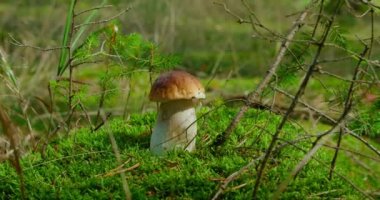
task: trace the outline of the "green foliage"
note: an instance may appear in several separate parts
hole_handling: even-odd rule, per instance
[[[360,134],[372,137],[379,137],[380,135],[380,99],[375,102],[370,106],[362,107],[357,116],[351,121],[350,125],[351,129]]]
[[[348,48],[348,44],[347,39],[344,35],[339,26],[333,26],[332,25],[331,30],[329,37],[329,41],[330,41],[335,44],[341,47],[346,49]]]
[[[69,79],[67,83],[57,83],[52,85],[57,106],[67,108],[68,99],[71,99],[73,104],[71,106],[80,104],[87,109],[95,109],[99,110],[106,107],[105,103],[108,103],[111,98],[119,94],[119,85],[122,79],[129,78],[132,73],[144,71],[149,72],[158,72],[171,69],[180,62],[179,57],[171,55],[165,55],[160,52],[157,45],[149,41],[144,39],[141,35],[134,33],[126,35],[122,34],[119,30],[117,22],[113,22],[96,31],[91,32],[87,37],[82,44],[73,50],[71,65],[84,68],[84,64],[91,66],[100,87],[94,89],[101,91],[96,94],[92,94],[88,93],[89,90],[86,84],[75,82],[71,85],[72,89],[69,92]],[[74,76],[69,78],[76,79],[80,70],[76,70]],[[100,64],[88,64],[90,63],[102,63]],[[68,67],[67,63],[63,66]]]
[[[277,73],[277,80],[280,85],[285,86],[295,85],[299,79],[299,72],[303,72],[303,67],[304,69],[307,64],[307,60],[311,55],[309,47],[310,47],[310,44],[302,42],[294,42],[296,43],[292,43],[286,53],[286,57],[285,62],[282,63]],[[311,39],[310,37],[311,33],[306,32],[302,32],[298,37],[297,39],[306,41]]]
[[[197,139],[197,152],[191,153],[178,150],[161,157],[153,156],[149,151],[149,144],[150,132],[156,117],[155,113],[149,113],[145,115],[132,115],[129,121],[117,119],[110,121],[108,125],[97,132],[91,133],[89,129],[79,129],[68,137],[51,142],[46,149],[44,159],[39,152],[30,153],[23,159],[23,163],[28,194],[31,199],[59,198],[64,199],[124,199],[120,178],[117,173],[109,173],[118,166],[109,141],[108,131],[112,132],[116,138],[122,159],[125,163],[124,169],[139,163],[137,168],[126,172],[128,182],[134,199],[210,199],[218,188],[222,180],[245,165],[252,159],[263,153],[268,146],[271,136],[270,132],[274,130],[280,117],[266,112],[252,110],[247,113],[235,131],[227,145],[217,152],[211,151],[208,147],[208,142],[227,126],[231,118],[239,110],[222,106],[206,115],[212,108],[203,108],[198,114],[202,116],[198,122],[199,132]],[[328,191],[335,191],[323,195],[324,198],[344,197],[350,199],[358,199],[362,197],[348,183],[338,177],[334,177],[332,181],[327,180],[327,168],[312,160],[289,186],[282,197],[286,199],[302,199]],[[289,173],[305,154],[301,151],[290,146],[277,153],[277,158],[270,162],[267,175],[264,179],[259,194],[260,199],[268,199],[276,190],[278,185]],[[225,199],[250,199],[255,175],[255,168],[252,167],[236,180],[231,182],[224,195]],[[17,175],[9,164],[2,164],[0,168],[0,199],[19,199]],[[287,124],[284,129],[280,141],[289,140],[302,136],[302,130],[291,124]],[[338,162],[336,171],[350,177],[350,170],[353,165],[345,163],[347,159],[343,154]],[[332,151],[321,150],[316,156],[321,160],[328,163],[331,159]],[[360,187],[364,184],[370,184],[361,176],[354,180]],[[295,144],[300,148],[305,149],[311,148],[308,141]],[[371,186],[377,186],[379,181],[374,181]]]
[[[279,76],[278,81],[279,85],[284,86],[286,86],[295,85],[299,79],[298,73],[300,68],[296,66],[294,65],[296,64],[281,64],[281,65],[277,73]]]
[[[118,29],[117,23],[111,23],[111,24],[91,33],[87,38],[82,45],[75,49],[74,54],[73,52],[74,63],[81,63],[101,61],[104,63],[103,69],[99,69],[97,75],[99,82],[100,88],[102,88],[100,95],[96,95],[99,101],[108,100],[118,92],[118,86],[116,81],[120,81],[122,78],[129,77],[133,72],[140,71],[158,72],[172,68],[180,62],[179,58],[175,56],[161,54],[157,46],[151,42],[144,39],[141,35],[134,33],[126,35],[122,34]]]
[[[151,42],[146,40],[140,35],[136,33],[125,35],[119,32],[116,24],[112,24],[90,34],[83,44],[74,51],[74,57],[76,62],[81,62],[92,61],[99,58],[104,58],[112,62],[112,64],[117,65],[129,71],[139,70],[158,71],[168,70],[181,62],[179,56],[168,55],[164,55],[160,53],[157,46]]]
[[[325,2],[324,7],[324,11],[329,14],[332,15],[336,12],[336,8],[339,6],[345,5],[343,4],[346,2],[342,1],[328,0],[329,1]]]

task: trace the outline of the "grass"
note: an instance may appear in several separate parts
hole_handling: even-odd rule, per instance
[[[237,112],[236,108],[222,106],[199,120],[198,124],[199,130],[197,141],[197,151],[193,153],[179,151],[171,152],[167,155],[162,157],[153,156],[149,151],[149,141],[151,129],[155,120],[155,113],[148,113],[144,115],[132,115],[128,121],[117,119],[110,121],[108,125],[96,132],[91,132],[85,128],[72,131],[68,137],[62,137],[50,142],[44,154],[37,152],[29,153],[22,161],[24,169],[28,197],[32,199],[49,199],[53,198],[66,199],[124,199],[120,177],[113,169],[118,167],[107,133],[111,131],[114,135],[118,144],[122,159],[125,163],[123,169],[136,166],[126,172],[129,185],[134,199],[210,199],[218,188],[221,180],[238,170],[256,156],[261,155],[268,145],[271,136],[257,126],[263,127],[265,130],[273,132],[279,117],[267,112],[252,110],[246,114],[246,118],[242,121],[229,141],[222,149],[216,152],[210,149],[208,145],[211,140],[227,126],[231,118]],[[328,169],[315,161],[311,161],[290,185],[282,195],[283,199],[328,198],[363,199],[363,196],[354,189],[344,180],[335,175],[332,181],[328,181]],[[305,154],[301,151],[290,146],[282,150],[270,164],[259,193],[260,199],[270,198],[278,186]],[[354,156],[371,167],[372,171],[364,170],[341,150],[336,170],[355,183],[360,188],[367,191],[379,190],[380,181],[376,178],[380,172],[379,162]],[[228,199],[249,199],[255,178],[255,169],[251,168],[238,179],[232,182],[226,190],[224,197]],[[0,168],[0,199],[19,199],[17,175],[9,164],[2,164]],[[287,124],[281,137],[286,140],[291,140],[304,134],[302,130],[295,125]],[[330,163],[333,153],[330,149],[324,148],[317,153],[316,157],[326,163]],[[363,150],[358,142],[344,137],[344,146],[362,152]],[[297,144],[300,148],[308,150],[310,141]],[[211,108],[203,108],[199,111],[198,116],[207,113]]]

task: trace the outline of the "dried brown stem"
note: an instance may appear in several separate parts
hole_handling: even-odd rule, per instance
[[[87,111],[82,103],[83,102],[79,102],[79,106],[84,113],[85,115],[85,117],[89,124],[91,128],[92,131],[94,129],[93,124],[92,125],[91,119]]]
[[[97,125],[93,130],[94,131],[96,131],[103,126],[108,119],[112,114],[113,113],[108,113],[105,118],[104,116],[102,122]]]
[[[120,166],[122,163],[122,162],[120,154],[116,140],[113,134],[110,130],[107,130],[111,144],[114,154],[116,159]],[[125,194],[125,198],[128,200],[131,200],[132,198],[132,197],[128,184],[126,176],[124,171],[122,171],[119,173],[121,178],[123,189]],[[107,119],[106,118],[106,116],[103,116],[102,115],[104,123]]]
[[[22,199],[26,199],[26,193],[24,177],[23,169],[20,160],[21,158],[21,154],[20,150],[21,148],[20,143],[22,139],[19,130],[11,120],[3,107],[0,104],[0,122],[2,126],[4,133],[8,138],[10,142],[10,147],[13,151],[13,156],[9,160],[12,165],[15,169],[18,175],[20,184],[20,189],[21,197]]]
[[[66,121],[67,122],[68,130],[72,129],[70,125],[72,117],[75,111],[75,106],[73,106],[73,99],[74,95],[73,90],[73,74],[74,70],[73,66],[72,47],[72,40],[74,33],[75,18],[75,14],[74,9],[73,9],[72,13],[70,13],[72,16],[72,20],[71,22],[68,43],[68,53],[69,51],[68,58],[68,63],[67,63],[69,70],[69,88],[68,105],[70,112],[70,113]],[[77,0],[75,0],[74,3],[74,7],[75,9],[75,6],[77,2]]]

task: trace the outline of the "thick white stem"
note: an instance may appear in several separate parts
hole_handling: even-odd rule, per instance
[[[151,137],[150,148],[153,153],[157,155],[161,155],[170,150],[178,148],[188,150],[186,151],[191,151],[195,150],[195,137],[197,133],[196,117],[193,100],[176,100],[163,103],[161,103],[159,109],[158,114],[158,118]]]

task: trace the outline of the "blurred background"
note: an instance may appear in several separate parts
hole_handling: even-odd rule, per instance
[[[105,4],[113,4],[113,8],[103,9],[97,19],[106,19],[116,14],[121,10],[129,7],[133,9],[118,18],[121,23],[119,28],[125,33],[137,32],[157,44],[165,52],[177,54],[183,57],[183,67],[193,72],[209,74],[216,70],[219,76],[225,76],[229,74],[236,76],[259,76],[263,74],[272,60],[279,46],[278,42],[265,40],[254,35],[249,24],[240,24],[225,11],[222,6],[218,5],[213,1],[193,0],[164,0],[160,1],[148,0],[124,1],[110,0]],[[20,48],[9,43],[9,34],[26,44],[42,47],[54,47],[60,45],[68,4],[66,0],[1,0],[0,5],[1,20],[0,45],[9,56],[9,61],[15,66],[17,73],[33,73],[43,68],[44,72],[55,71],[59,51],[42,53],[34,49]],[[285,35],[300,11],[308,4],[309,0],[284,1],[269,0],[267,1],[249,1],[253,10],[264,25],[276,32]],[[362,11],[360,6],[353,3],[350,9],[344,9],[340,15],[340,31],[349,39],[355,40],[359,37],[369,37],[370,22],[369,15],[362,17],[356,17],[351,13],[359,15]],[[225,1],[229,9],[243,18],[247,18],[248,14],[241,1]],[[77,12],[100,5],[103,0],[95,1],[78,1]],[[343,73],[349,68],[336,66],[334,70]],[[337,51],[330,51],[331,56],[340,53]],[[54,73],[49,73],[50,78],[54,78]],[[378,56],[378,48],[373,54]],[[312,14],[309,18],[316,19]],[[376,25],[380,22],[376,20]]]
[[[182,63],[177,68],[186,70],[200,77],[205,85],[211,97],[228,96],[228,97],[243,96],[254,89],[255,85],[271,64],[281,44],[279,39],[270,39],[256,35],[249,24],[242,24],[225,10],[223,6],[215,1],[193,0],[137,0],[133,1],[103,0],[90,1],[86,0],[79,0],[75,8],[77,12],[103,4],[114,6],[100,10],[94,21],[107,19],[115,15],[124,9],[131,7],[129,11],[117,18],[119,22],[119,30],[125,34],[134,33],[141,34],[146,39],[158,44],[159,49],[164,53],[177,55],[182,58]],[[14,72],[23,96],[36,96],[46,102],[49,96],[48,89],[49,80],[55,80],[60,51],[42,51],[32,48],[13,45],[11,37],[23,44],[43,48],[58,47],[61,43],[69,3],[65,0],[1,0],[0,5],[0,47],[6,55],[7,62]],[[249,5],[263,25],[272,31],[280,35],[286,35],[296,18],[309,2],[308,0],[269,0],[265,1],[247,1]],[[358,52],[362,49],[362,45],[358,38],[369,38],[371,33],[371,22],[370,15],[361,16],[366,8],[354,0],[347,0],[339,15],[334,31],[339,32],[331,40],[345,40],[342,42],[349,45],[348,49]],[[128,111],[135,112],[153,108],[155,104],[149,104],[147,98],[149,77],[143,73],[131,77],[127,83],[120,82],[119,95],[109,101],[110,109],[121,110],[127,100],[130,105]],[[79,66],[74,75],[76,80],[97,83],[102,67],[91,65]],[[352,73],[356,59],[344,59],[337,63],[333,62],[324,64],[324,69],[343,77]],[[232,13],[246,19],[250,15],[242,1],[236,1],[228,0],[219,2],[225,3]],[[338,48],[326,47],[321,59],[332,59],[346,56],[346,52]],[[376,60],[380,59],[379,38],[376,35],[371,59]],[[315,13],[309,15],[305,25],[307,30],[311,30],[317,16]],[[12,96],[6,92],[1,94],[1,99],[6,102],[12,101]],[[94,31],[105,25],[101,24],[87,28],[87,33]],[[375,12],[375,27],[379,25],[378,8]],[[324,8],[328,11],[332,1],[327,1]],[[90,89],[92,95],[96,94],[97,87]],[[85,15],[77,19],[78,23],[83,22]],[[135,91],[130,95],[124,95],[130,90]],[[96,103],[88,109],[95,109]],[[338,86],[339,82],[332,84]],[[379,3],[378,0],[372,2]]]

